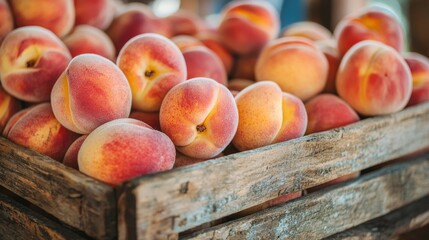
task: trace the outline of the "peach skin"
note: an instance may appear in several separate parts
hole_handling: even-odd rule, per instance
[[[52,88],[55,82],[66,67],[71,58],[70,52],[60,39],[50,31],[44,28],[36,26],[29,26],[17,28],[8,34],[0,48],[0,77],[2,85],[6,91],[18,99],[30,102],[38,102],[49,101]]]
[[[231,141],[236,132],[238,123],[238,113],[236,104],[232,95],[226,87],[212,79],[202,77],[190,79],[177,85],[168,92],[162,103],[160,111],[160,120],[161,130],[169,136],[175,145],[177,150],[185,155],[194,158],[200,158],[205,159],[214,157],[223,151]]]
[[[421,54],[414,52],[410,52],[408,53],[404,53],[403,56],[406,62],[410,69],[412,76],[413,88],[411,96],[407,106],[411,106],[416,105],[420,103],[429,101],[429,59]]]
[[[257,52],[261,49],[271,40],[278,36],[280,29],[280,19],[277,10],[267,1],[252,1],[234,1],[226,5],[221,12],[221,16],[218,28],[219,35],[223,43],[228,48],[233,52],[237,54],[249,54]]]
[[[119,53],[117,59],[117,64],[124,73],[128,80],[131,87],[132,95],[132,105],[133,109],[146,112],[154,112],[159,111],[163,98],[172,87],[186,80],[187,73],[185,60],[183,55],[175,44],[169,39],[161,35],[153,33],[146,33],[135,37],[128,42]]]
[[[87,137],[89,135],[83,135],[78,138],[70,145],[65,154],[63,159],[62,163],[67,166],[73,168],[77,170],[79,170],[78,163],[78,153],[82,144]]]
[[[356,44],[346,53],[341,62],[338,70],[336,82],[336,88],[339,96],[347,102],[354,110],[363,115],[368,116],[382,115],[397,112],[403,109],[409,101],[412,90],[412,76],[410,70],[402,56],[393,48],[380,42],[372,40],[366,40]]]
[[[270,80],[276,82],[284,92],[290,93],[305,101],[321,92],[326,84],[329,67],[327,59],[321,50],[311,41],[305,38],[299,37],[284,37],[272,41],[263,49],[256,63],[255,72],[256,80],[261,81]]]
[[[175,36],[170,38],[170,40],[174,42],[178,47],[181,51],[185,50],[186,48],[198,46],[204,46],[204,45],[200,40],[193,36],[187,35],[177,35]]]
[[[227,74],[230,74],[232,70],[234,62],[234,58],[232,54],[221,41],[219,36],[216,31],[215,33],[209,32],[202,32],[196,35],[197,40],[198,39],[207,47],[215,53],[221,60],[225,68]]]
[[[50,103],[41,103],[32,107],[21,110],[12,116],[5,128],[3,134],[6,138],[15,143],[29,148],[46,155],[58,161],[62,161],[64,155],[68,148],[79,136],[79,135],[70,131],[61,125],[55,117],[52,111]]]
[[[112,185],[117,185],[123,182],[139,176],[171,169],[175,161],[176,152],[173,142],[163,133],[153,129],[145,123],[135,119],[124,118],[114,120],[106,123],[100,126],[90,133],[83,143],[78,153],[78,162],[79,170],[85,174]]]
[[[2,86],[0,84],[0,132],[3,132],[4,128],[9,120],[16,112],[20,111],[22,107],[20,101],[12,96],[4,90]]]
[[[75,16],[75,26],[82,25],[89,25],[95,27],[99,29],[104,30],[110,25],[115,15],[115,6],[113,0],[90,0],[92,1],[84,0],[74,0]]]
[[[10,0],[10,4],[15,21],[16,27],[31,26],[39,26],[48,29],[61,38],[70,32],[74,25],[75,19],[75,10],[73,0],[36,0],[38,1],[30,0]]]
[[[161,19],[163,21],[168,24],[171,30],[171,36],[186,35],[191,35],[191,36],[195,35],[204,29],[204,22],[202,18],[201,18],[193,12],[183,9],[181,9]]]
[[[2,42],[4,37],[11,31],[14,29],[14,23],[13,18],[8,2],[5,0],[0,0],[0,46]]]
[[[316,46],[323,52],[328,62],[328,68],[329,68],[328,72],[327,81],[323,90],[322,89],[322,93],[331,93],[335,94],[336,92],[336,87],[335,85],[336,77],[339,65],[341,61],[341,57],[339,54],[337,47],[336,41],[333,39],[328,39],[330,40],[325,40],[315,41]]]
[[[307,115],[304,104],[299,98],[291,94],[283,92],[277,84],[271,81],[263,81],[252,84],[241,91],[234,97],[236,102],[239,114],[239,120],[237,132],[232,141],[233,145],[240,151],[253,149],[303,136],[307,126]]]
[[[52,90],[51,97],[52,108],[55,115],[59,122],[67,128],[77,133],[84,134],[88,134],[101,124],[115,119],[128,117],[131,110],[131,90],[126,78],[119,68],[111,61],[98,55],[92,54],[82,54],[72,59],[63,74],[59,77]]]
[[[293,23],[289,25],[285,28],[281,34],[282,37],[304,37],[308,39],[313,41],[326,40],[333,38],[332,34],[327,28],[320,24],[316,22],[310,21],[302,21],[294,23]]]

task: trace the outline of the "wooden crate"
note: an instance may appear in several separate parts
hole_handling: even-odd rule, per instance
[[[51,229],[66,228],[56,231],[68,233],[69,227],[84,238],[109,239],[315,239],[330,237],[337,239],[349,233],[351,237],[361,234],[371,234],[370,220],[378,222],[377,218],[384,216],[390,221],[389,213],[398,209],[413,208],[413,215],[408,216],[409,222],[396,219],[396,229],[406,229],[400,231],[385,229],[386,234],[399,234],[427,224],[429,216],[427,209],[429,189],[429,156],[422,155],[382,168],[365,172],[358,178],[237,219],[229,220],[228,216],[288,193],[305,190],[344,175],[367,169],[400,157],[429,148],[429,103],[406,109],[394,114],[366,119],[348,126],[257,149],[234,154],[197,164],[134,179],[115,188],[86,176],[47,157],[0,138],[0,185],[41,211],[35,211],[51,222],[45,228]],[[6,197],[1,197],[2,219],[13,219],[18,224],[35,218],[36,214],[26,214],[27,210]],[[18,217],[11,216],[10,209],[19,209]],[[37,237],[37,231],[28,226],[25,237],[32,231]],[[31,221],[43,225],[45,221]],[[8,231],[0,228],[0,234]]]

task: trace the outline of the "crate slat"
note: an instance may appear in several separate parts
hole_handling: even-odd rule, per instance
[[[222,224],[202,231],[184,239],[190,240],[215,239],[320,239],[345,230],[388,213],[393,210],[408,204],[429,194],[429,156],[404,163],[390,166],[364,176],[349,183],[342,184],[301,198],[228,223]]]
[[[429,195],[419,200],[379,218],[370,221],[353,228],[326,238],[325,240],[349,240],[356,239],[367,240],[390,239],[397,239],[400,235],[425,226],[429,224]]]
[[[88,177],[73,169],[65,167],[64,165],[48,157],[13,143],[1,137],[0,138],[0,185],[11,191],[67,224],[80,230],[91,236],[99,239],[114,238],[117,236],[117,226],[116,199],[114,188]]]
[[[33,211],[4,194],[0,192],[0,233],[1,239],[7,240],[8,239],[20,240],[35,239],[67,239],[82,240],[86,238],[63,226]]]
[[[186,167],[133,180],[123,186],[119,199],[119,236],[122,240],[128,237],[151,238],[177,238],[177,234],[208,222],[224,217],[282,195],[315,186],[340,176],[352,173],[413,152],[429,146],[429,104],[424,104],[390,115],[366,119],[349,126],[288,141],[249,151],[238,153]]]

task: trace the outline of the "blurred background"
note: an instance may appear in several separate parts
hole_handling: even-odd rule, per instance
[[[364,6],[381,4],[389,6],[396,14],[401,21],[407,36],[406,41],[407,50],[418,52],[429,57],[429,33],[426,26],[429,21],[429,5],[427,0],[265,0],[272,3],[280,13],[282,29],[292,23],[307,20],[313,21],[321,24],[333,32],[335,27],[341,18],[350,13]],[[127,2],[142,2],[151,6],[155,14],[160,17],[166,16],[180,9],[185,9],[193,12],[204,18],[211,23],[215,25],[219,17],[219,13],[225,4],[231,0],[128,0]]]

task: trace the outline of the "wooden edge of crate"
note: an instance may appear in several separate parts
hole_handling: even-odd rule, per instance
[[[397,238],[402,234],[406,233],[425,226],[429,224],[429,196],[427,196],[392,212],[388,214],[355,227],[328,237],[324,240],[346,240],[359,239],[366,240],[389,239]]]
[[[90,236],[100,239],[109,238],[113,238],[117,236],[117,209],[115,189],[112,187],[100,182],[62,164],[46,156],[26,148],[13,143],[0,136],[0,185],[47,212],[49,214],[67,224],[84,232]]]
[[[386,167],[374,172],[365,175],[355,180],[332,187],[262,211],[248,216],[203,230],[182,238],[187,240],[194,239],[277,239],[318,239],[327,237],[388,213],[396,209],[406,205],[429,194],[429,156]]]
[[[259,204],[282,195],[316,186],[341,176],[349,174],[428,147],[429,143],[429,104],[423,104],[390,115],[366,119],[342,128],[315,134],[249,151],[242,152],[157,174],[138,178],[123,185],[118,194],[121,201],[118,212],[129,215],[119,216],[119,229],[120,239],[135,235],[146,237],[157,236],[161,238],[179,233]],[[135,209],[134,213],[120,209]]]
[[[12,197],[0,192],[0,236],[4,239],[71,239],[78,240],[87,238],[66,227],[61,224],[51,220],[40,214],[33,211],[24,205],[16,201]]]

